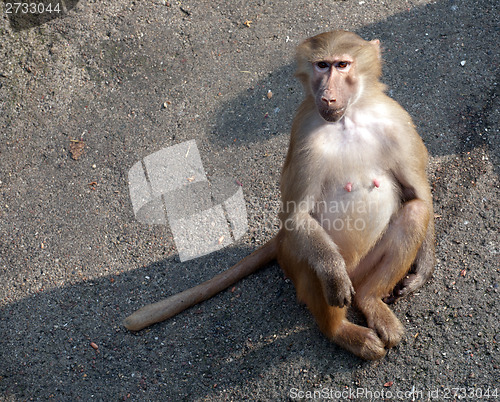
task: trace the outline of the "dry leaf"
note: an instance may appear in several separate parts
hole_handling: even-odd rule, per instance
[[[83,141],[75,140],[70,140],[70,151],[72,159],[77,160],[80,158],[84,151],[85,144]]]

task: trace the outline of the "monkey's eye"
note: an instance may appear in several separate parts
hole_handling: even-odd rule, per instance
[[[324,61],[320,61],[320,62],[315,63],[316,67],[320,70],[325,70],[329,68],[330,67],[329,63],[328,63]]]
[[[341,69],[345,69],[349,67],[351,63],[348,61],[339,61],[336,65],[337,68],[343,70]]]

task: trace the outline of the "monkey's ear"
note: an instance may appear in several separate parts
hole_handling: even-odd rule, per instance
[[[310,61],[312,50],[312,43],[311,45],[312,37],[300,43],[296,50],[296,60],[297,66],[295,76],[300,80],[303,85],[306,92],[310,91],[309,87],[310,69]]]
[[[375,39],[370,41],[370,43],[376,48],[379,60],[380,58],[381,60],[380,40],[379,39]]]

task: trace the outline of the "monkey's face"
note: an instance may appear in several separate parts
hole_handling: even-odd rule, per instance
[[[356,93],[357,81],[354,74],[355,67],[352,58],[345,56],[312,62],[313,74],[311,84],[316,106],[320,115],[328,122],[335,122],[341,119],[345,113],[351,101],[354,97]]]

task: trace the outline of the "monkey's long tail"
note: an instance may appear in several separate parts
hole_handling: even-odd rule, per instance
[[[186,309],[212,297],[223,290],[245,277],[255,272],[273,260],[277,258],[278,241],[278,237],[276,236],[261,247],[232,267],[209,280],[191,288],[155,303],[143,307],[126,318],[123,323],[126,328],[133,331],[138,331],[151,325],[165,320],[174,316]]]

